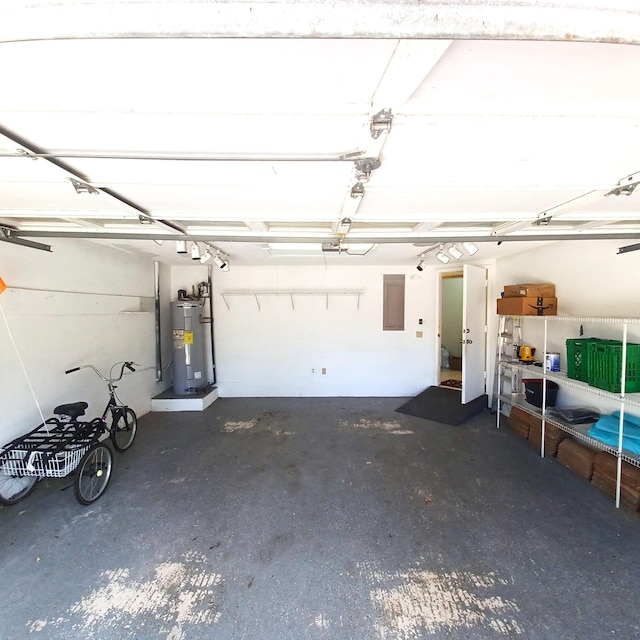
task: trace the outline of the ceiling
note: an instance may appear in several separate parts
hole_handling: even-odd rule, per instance
[[[329,37],[118,37],[81,33],[76,37],[13,40],[0,30],[3,94],[0,103],[0,240],[55,245],[57,237],[84,237],[153,256],[171,264],[189,264],[191,255],[177,255],[175,239],[198,241],[200,251],[221,249],[231,265],[300,264],[412,264],[426,251],[429,264],[442,243],[473,241],[480,249],[475,258],[491,258],[557,239],[617,238],[623,246],[640,237],[640,146],[640,83],[634,82],[640,63],[640,48],[635,44],[532,40]]]

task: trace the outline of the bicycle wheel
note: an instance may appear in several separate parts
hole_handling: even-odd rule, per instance
[[[112,421],[110,429],[110,437],[114,447],[117,451],[122,452],[129,448],[132,444],[136,435],[137,429],[137,417],[134,411],[128,407],[115,407],[112,411]]]
[[[8,461],[3,461],[0,465],[0,504],[7,506],[13,505],[19,502],[31,494],[35,487],[38,477],[34,476],[21,475],[19,472],[15,472],[14,465]]]
[[[78,470],[74,480],[74,494],[79,503],[84,505],[88,505],[96,501],[105,491],[111,475],[112,467],[112,454],[110,448],[102,444],[94,444],[83,456],[78,466]]]

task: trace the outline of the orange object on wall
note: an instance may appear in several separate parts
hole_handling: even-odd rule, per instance
[[[5,291],[7,287],[1,277],[0,280],[0,294]]]

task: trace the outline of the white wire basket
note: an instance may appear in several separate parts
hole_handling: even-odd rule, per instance
[[[17,449],[7,451],[0,461],[0,472],[9,475],[47,477],[65,477],[77,467],[84,453],[88,450],[90,445],[63,451],[49,456],[43,452],[35,451],[31,452]]]

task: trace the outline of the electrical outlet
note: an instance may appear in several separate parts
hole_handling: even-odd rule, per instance
[[[311,371],[312,374],[316,373],[315,372],[315,368],[312,368]]]
[[[324,366],[322,369],[322,375],[325,375],[327,372],[327,370]]]

